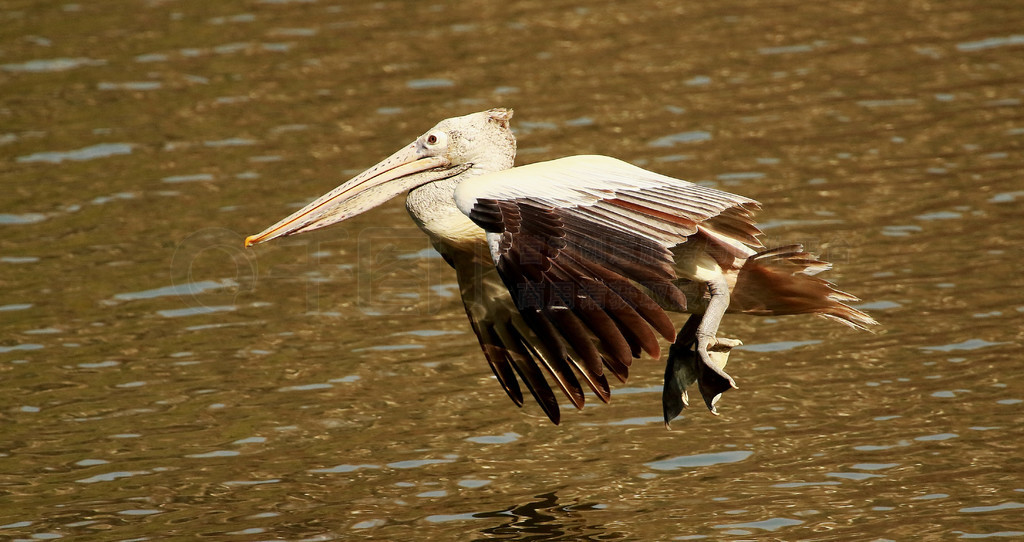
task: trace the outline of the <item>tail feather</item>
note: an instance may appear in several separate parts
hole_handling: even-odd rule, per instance
[[[867,330],[878,323],[869,315],[845,303],[859,301],[857,297],[837,289],[829,282],[813,276],[832,267],[829,264],[804,251],[802,245],[788,245],[763,251],[749,257],[739,272],[731,298],[730,310],[763,315],[816,314],[858,329]]]

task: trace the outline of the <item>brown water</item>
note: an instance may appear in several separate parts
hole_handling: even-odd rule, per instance
[[[302,540],[688,540],[692,539],[913,540],[1024,537],[1024,420],[1022,232],[1024,196],[1024,11],[1018,1],[806,2],[542,2],[118,1],[66,3],[6,0],[0,11],[0,538]],[[552,427],[534,404],[516,410],[492,379],[455,296],[453,276],[395,202],[334,229],[244,252],[240,241],[403,145],[442,118],[497,106],[515,107],[521,163],[580,153],[605,153],[674,176],[704,182],[760,200],[768,245],[801,241],[837,264],[830,277],[863,299],[884,330],[872,336],[812,318],[727,317],[722,332],[746,341],[729,363],[742,389],[725,395],[720,418],[693,408],[667,432],[660,421],[661,362],[639,361],[629,384],[615,388],[611,405],[592,404]]]

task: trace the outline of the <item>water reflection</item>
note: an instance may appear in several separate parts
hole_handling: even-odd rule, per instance
[[[13,63],[0,65],[0,69],[12,72],[57,72],[69,70],[84,66],[101,66],[107,63],[103,59],[79,58],[59,58],[27,61],[22,63]]]
[[[485,536],[473,540],[515,540],[524,542],[545,540],[586,541],[614,539],[625,535],[613,528],[609,528],[600,523],[590,523],[587,512],[605,509],[606,505],[590,501],[574,501],[570,504],[560,504],[557,491],[538,495],[529,502],[487,512],[472,513],[469,518],[478,519],[490,519],[500,521],[499,525],[482,529],[478,532]],[[433,521],[451,521],[465,518],[458,516],[442,517]]]
[[[28,2],[0,7],[2,202],[0,209],[0,358],[4,539],[141,539],[165,536],[253,539],[525,540],[786,538],[882,539],[1019,538],[1023,484],[1006,470],[1018,457],[1024,382],[1016,367],[1024,302],[1020,255],[1022,43],[1015,4],[952,1],[930,11],[889,3],[716,4],[650,2],[590,4],[384,3],[228,0],[214,4],[151,1],[121,9],[99,4]],[[884,332],[862,336],[807,319],[728,318],[726,332],[748,343],[734,355],[742,386],[718,418],[694,412],[666,431],[655,408],[661,388],[659,364],[640,359],[609,405],[590,405],[551,428],[531,404],[516,410],[497,388],[466,325],[453,276],[396,202],[348,226],[254,252],[241,249],[241,235],[317,196],[441,118],[497,106],[515,107],[522,163],[581,153],[610,154],[670,175],[743,193],[765,203],[760,220],[774,244],[797,241],[820,248],[837,267],[828,275],[883,321]]]
[[[686,468],[691,468],[709,466],[727,463],[733,463],[743,461],[749,458],[755,452],[738,450],[736,451],[698,454],[694,455],[676,457],[657,461],[645,464],[646,466],[659,471],[671,471]]]
[[[69,151],[56,151],[40,152],[17,157],[17,161],[23,163],[40,162],[58,164],[66,160],[77,161],[82,161],[118,155],[126,155],[132,152],[134,145],[126,143],[103,143]]]

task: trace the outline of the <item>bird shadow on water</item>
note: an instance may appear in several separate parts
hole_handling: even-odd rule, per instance
[[[472,517],[478,519],[496,519],[501,521],[500,525],[485,528],[480,530],[481,537],[472,539],[476,541],[488,540],[545,541],[555,541],[559,540],[572,541],[613,540],[625,538],[625,533],[610,531],[602,524],[590,522],[584,513],[603,509],[604,505],[594,502],[560,504],[557,492],[553,491],[535,496],[533,501],[493,511],[473,513]]]

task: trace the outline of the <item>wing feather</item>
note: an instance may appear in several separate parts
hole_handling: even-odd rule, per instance
[[[550,386],[543,382],[542,367],[575,406],[582,407],[581,379],[605,402],[611,397],[604,368],[625,382],[631,362],[645,352],[655,357],[661,355],[657,334],[671,341],[676,332],[663,307],[681,311],[686,309],[686,297],[678,288],[672,248],[699,234],[737,258],[746,258],[761,246],[752,216],[760,204],[751,199],[660,175],[608,157],[580,156],[525,166],[464,180],[455,191],[456,206],[486,232],[493,263],[508,296],[502,303],[514,306],[523,327],[500,325],[478,335],[494,372],[513,401],[522,402],[522,393],[510,376],[517,373],[554,422],[559,416]]]
[[[584,397],[578,381],[570,368],[566,365],[564,360],[551,360],[535,352],[530,352],[528,339],[522,336],[514,326],[495,327],[495,331],[503,343],[515,345],[515,349],[508,349],[514,366],[519,368],[520,374],[527,374],[529,378],[533,379],[537,372],[533,368],[539,365],[546,369],[566,397],[578,408],[582,408],[584,401]],[[531,380],[527,382],[530,388],[542,387]],[[540,360],[540,364],[535,362]],[[542,376],[539,380],[544,380]]]
[[[512,401],[518,406],[523,406],[523,394],[516,377],[518,375],[547,416],[556,424],[560,421],[559,405],[553,391],[541,371],[542,366],[574,406],[582,409],[584,397],[581,387],[566,359],[568,353],[555,327],[542,318],[529,323],[516,307],[493,265],[466,252],[449,252],[438,246],[445,258],[455,269],[467,315],[487,360],[497,379]]]

